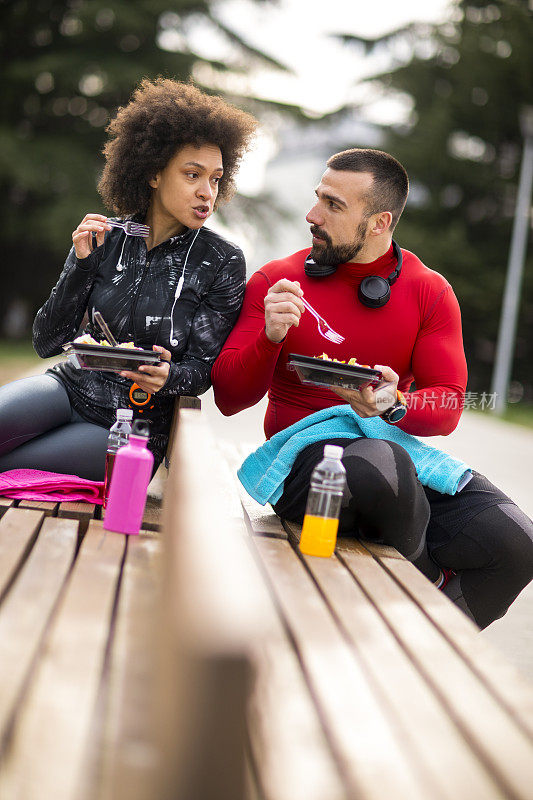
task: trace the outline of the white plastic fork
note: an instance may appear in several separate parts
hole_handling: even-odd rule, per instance
[[[148,236],[150,231],[149,226],[129,220],[123,223],[107,219],[106,222],[113,227],[117,227],[122,229],[126,235],[135,236],[139,236],[144,238]]]
[[[331,327],[318,313],[303,296],[301,299],[306,309],[310,311],[317,321],[318,328],[319,332],[323,337],[336,344],[342,343],[345,339],[345,337],[335,331]]]

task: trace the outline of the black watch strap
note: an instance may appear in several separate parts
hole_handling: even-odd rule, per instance
[[[395,403],[380,415],[383,420],[390,424],[395,424],[405,417],[407,411],[407,407],[405,398],[402,392],[397,391],[397,399]]]

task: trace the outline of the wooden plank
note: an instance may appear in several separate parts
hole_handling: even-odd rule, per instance
[[[378,558],[383,557],[398,559],[405,561],[407,561],[394,547],[387,545],[363,539],[359,539],[362,545],[371,553]],[[344,541],[351,541],[351,538],[344,537],[340,537],[337,544],[338,548],[342,549]]]
[[[0,599],[2,598],[10,584],[34,543],[43,518],[43,513],[27,509],[9,508],[0,520]]]
[[[405,603],[405,591],[396,583],[392,581],[376,560],[368,558],[368,552],[355,540],[350,548],[343,549],[342,559],[390,627],[425,679],[445,706],[465,737],[510,797],[531,800],[531,787],[533,783],[533,741],[516,724],[506,710],[502,707],[421,609],[413,603]],[[402,560],[391,559],[398,565]]]
[[[259,535],[274,536],[287,539],[287,535],[278,516],[273,511],[269,504],[262,506],[249,495],[237,477],[237,471],[246,456],[257,448],[252,443],[242,443],[238,445],[232,442],[224,441],[218,443],[219,448],[228,464],[232,473],[235,485],[248,523],[253,533]]]
[[[250,750],[255,790],[265,800],[314,800],[344,798],[348,796],[333,759],[294,649],[289,641],[270,599],[267,604],[268,628],[259,644],[254,660],[256,671],[253,691],[248,706]],[[243,459],[236,445],[229,442],[218,442],[217,447],[228,464],[233,479],[232,488],[238,492],[248,523],[255,534],[275,536],[286,539],[286,534],[277,515],[271,510],[261,506],[249,496],[236,476],[236,471]],[[267,592],[265,585],[260,581],[263,592]]]
[[[57,800],[73,800],[79,796],[78,781],[87,743],[87,738],[101,675],[116,589],[125,545],[125,536],[103,531],[101,522],[92,521],[82,544],[66,590],[62,597],[35,674],[17,716],[0,786],[0,796],[39,800],[50,798]]]
[[[9,498],[0,496],[0,517],[8,510],[6,509],[13,507],[15,501]]]
[[[64,584],[73,560],[77,539],[78,523],[72,520],[60,520],[48,517],[44,520],[40,534],[12,588],[0,610],[0,684],[2,688],[0,695],[0,752],[17,703],[41,643],[47,625],[60,592]]]
[[[245,761],[245,800],[265,800],[264,796],[260,792],[256,777],[249,759],[248,756]]]
[[[79,531],[81,535],[84,535],[90,522],[94,517],[96,509],[100,507],[95,504],[83,502],[73,502],[69,501],[60,503],[58,511],[58,517],[74,519],[79,521]]]
[[[346,780],[349,793],[358,798],[381,800],[386,797],[403,798],[426,798],[434,796],[425,775],[417,771],[398,729],[391,725],[354,652],[339,629],[312,580],[288,542],[271,538],[254,537],[250,540],[258,551],[286,623],[297,649],[333,753]]]
[[[20,500],[18,506],[20,508],[25,508],[37,510],[41,511],[47,516],[53,516],[57,513],[58,503],[49,501],[42,501]]]
[[[188,396],[184,395],[179,397],[179,409],[191,409],[199,411],[201,410],[201,398],[194,396]]]
[[[101,722],[101,737],[95,743],[97,747],[95,773],[86,785],[86,800],[117,800],[120,796],[132,800],[153,800],[159,758],[154,723],[155,688],[157,672],[157,625],[161,586],[161,541],[155,533],[143,532],[138,536],[129,537],[117,610],[115,628],[105,689],[104,718]]]
[[[158,683],[159,728],[163,733],[161,767],[159,771],[161,800],[198,797],[238,800],[244,797],[245,708],[249,689],[254,639],[261,636],[262,622],[257,571],[246,545],[248,540],[238,499],[224,487],[224,469],[215,447],[213,437],[197,411],[181,411],[165,497],[163,523],[165,544],[164,571],[165,597],[160,615],[165,636],[161,644],[161,677]],[[199,754],[210,753],[209,770]]]
[[[377,556],[382,555],[390,558],[405,559],[395,548],[380,543],[367,541],[368,540],[358,539],[369,552]],[[282,520],[283,529],[287,531],[288,537],[292,545],[299,551],[299,546],[302,526],[298,523],[292,522],[288,520]],[[353,541],[353,537],[343,537],[341,536],[337,538],[336,551],[341,551],[347,541],[350,548],[349,542]]]
[[[184,409],[199,411],[201,410],[201,401],[199,397],[185,396],[178,396],[175,401],[173,415],[170,428],[166,454],[165,459],[165,466],[168,468],[175,441],[177,428],[178,428],[180,411]]]
[[[154,497],[148,496],[143,514],[142,527],[143,530],[159,531],[162,524],[162,506],[160,500]]]
[[[268,603],[268,628],[258,645],[254,658],[256,673],[247,713],[250,744],[250,755],[261,796],[266,800],[338,800],[349,797],[333,757],[305,679],[297,654],[289,640],[271,599]],[[261,582],[266,595],[266,586]]]
[[[285,539],[287,538],[287,533],[283,526],[279,517],[270,508],[261,506],[249,496],[242,487],[240,497],[245,515],[252,532],[256,535],[268,536]]]
[[[337,558],[317,558],[302,556],[307,567],[329,603],[340,625],[363,663],[370,680],[376,684],[393,721],[410,749],[421,773],[426,773],[433,786],[430,796],[453,800],[466,797],[503,799],[508,796],[495,782],[454,723],[443,704],[438,700],[375,608],[347,570]],[[407,604],[412,601],[406,596],[403,602]]]
[[[518,672],[501,654],[479,635],[477,627],[440,592],[435,592],[429,582],[407,561],[400,564],[386,557],[381,557],[380,562],[398,581],[410,596],[424,611],[444,636],[461,655],[471,668],[515,718],[528,734],[533,737],[533,689]]]

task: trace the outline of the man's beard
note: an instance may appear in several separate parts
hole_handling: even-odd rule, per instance
[[[332,241],[330,236],[319,228],[315,226],[311,226],[311,233],[324,239],[325,245],[319,245],[313,244],[311,249],[310,256],[318,266],[334,266],[351,261],[360,253],[366,241],[366,236],[367,220],[363,220],[358,227],[355,239],[349,244],[333,245]]]

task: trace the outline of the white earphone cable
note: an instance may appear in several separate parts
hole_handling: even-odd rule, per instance
[[[181,294],[181,292],[183,287],[185,270],[189,255],[196,239],[200,232],[199,228],[195,234],[189,247],[185,258],[182,270],[176,289],[174,300],[170,314],[171,329],[170,336],[170,343],[172,347],[177,347],[179,343],[177,339],[174,336],[173,316],[176,303]]]

